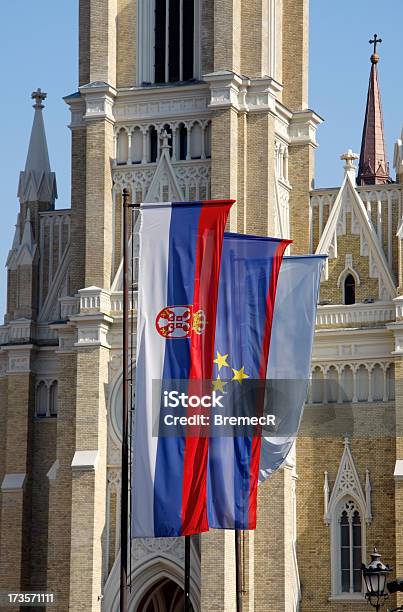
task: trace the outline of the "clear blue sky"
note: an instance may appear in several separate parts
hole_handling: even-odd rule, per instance
[[[78,0],[42,0],[38,2],[15,0],[3,6],[0,27],[0,43],[3,92],[0,103],[2,122],[2,134],[0,152],[0,199],[1,213],[0,236],[0,318],[4,312],[6,271],[3,267],[11,244],[18,207],[16,195],[19,172],[24,168],[33,113],[30,98],[31,92],[39,86],[47,92],[45,119],[51,164],[57,175],[59,195],[57,208],[70,207],[70,134],[68,129],[69,113],[62,97],[76,90],[77,80],[77,22]],[[320,146],[317,152],[316,186],[336,186],[340,184],[343,168],[338,156],[350,147],[357,153],[359,150],[369,71],[370,46],[367,41],[376,31],[384,41],[380,47],[381,61],[379,65],[389,162],[393,162],[393,142],[399,137],[403,120],[403,74],[401,70],[401,44],[400,25],[403,20],[403,0],[389,0],[384,5],[374,0],[338,0],[334,2],[311,0],[310,61],[310,106],[326,120],[319,129],[318,139]]]

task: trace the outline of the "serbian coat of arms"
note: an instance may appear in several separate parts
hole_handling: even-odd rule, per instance
[[[182,306],[166,306],[156,316],[155,326],[158,333],[163,337],[167,339],[178,339],[189,338],[192,333],[200,334],[204,333],[206,326],[206,318],[203,310],[195,310],[193,305],[184,305]]]

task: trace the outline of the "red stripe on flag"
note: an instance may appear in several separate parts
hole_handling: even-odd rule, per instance
[[[273,260],[270,281],[269,290],[266,302],[266,323],[264,333],[262,350],[259,371],[259,379],[266,379],[267,366],[268,360],[273,317],[278,277],[285,249],[293,241],[283,240],[278,246]],[[261,445],[261,427],[257,427],[257,435],[253,437],[250,467],[250,483],[248,523],[248,529],[256,529],[257,505],[257,495]],[[264,397],[264,389],[258,391],[263,394],[259,403],[263,407]]]
[[[224,230],[228,214],[233,200],[205,201],[201,212],[199,222],[194,285],[193,312],[203,311],[206,321],[205,333],[198,334],[193,330],[190,343],[190,352],[189,395],[200,395],[211,393],[211,386],[203,390],[201,381],[208,381],[212,378],[213,368],[216,319],[220,265]],[[191,434],[186,436],[185,444],[182,498],[182,535],[190,535],[208,530],[206,497],[208,440],[202,427],[191,427]],[[188,414],[202,414],[202,409],[188,409]]]

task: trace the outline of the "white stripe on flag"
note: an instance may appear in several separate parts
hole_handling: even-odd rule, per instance
[[[172,207],[167,202],[164,207],[157,206],[154,210],[151,205],[141,212],[139,263],[139,285],[137,339],[137,365],[136,378],[134,464],[133,529],[135,537],[154,537],[154,480],[158,438],[153,436],[153,418],[159,422],[158,414],[152,414],[153,392],[157,393],[157,381],[161,383],[163,372],[166,340],[156,332],[154,316],[167,305],[168,257],[170,224]]]

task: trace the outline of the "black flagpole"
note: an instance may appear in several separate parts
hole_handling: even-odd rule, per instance
[[[191,536],[187,535],[189,536],[185,536],[185,584],[184,582],[185,599],[184,600],[185,604],[184,608],[185,612],[191,612],[190,589],[190,562],[191,540]]]
[[[127,612],[128,608],[128,585],[127,574],[128,552],[128,488],[129,484],[128,473],[128,417],[129,381],[128,355],[129,339],[129,256],[128,249],[129,233],[128,229],[129,207],[129,193],[127,189],[124,189],[122,194],[123,214],[123,395],[122,418],[122,455],[121,478],[121,525],[120,523],[121,547],[120,588],[120,612]]]
[[[242,612],[242,565],[241,542],[241,531],[237,529],[235,531],[235,550],[236,572],[236,612]]]

